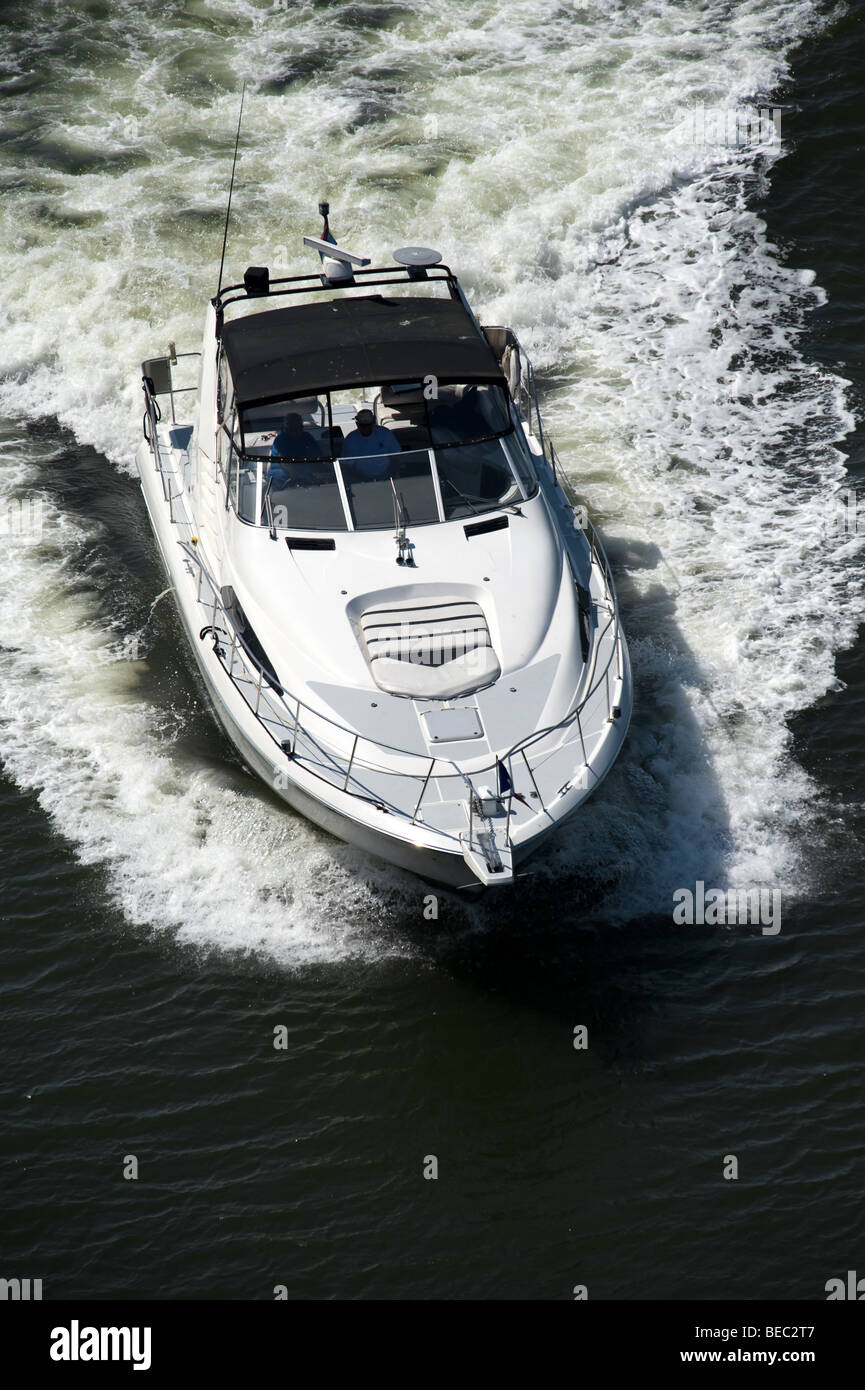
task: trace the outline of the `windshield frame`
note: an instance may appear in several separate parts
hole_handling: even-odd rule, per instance
[[[341,453],[342,427],[348,425],[344,410],[335,422],[330,389],[320,391],[316,397],[283,397],[279,401],[255,403],[237,411],[236,427],[232,430],[226,503],[243,523],[275,531],[307,531],[317,534],[388,530],[394,526],[394,513],[374,525],[357,524],[342,466],[354,457]],[[438,399],[437,394],[413,396],[415,412],[423,400],[422,426],[430,442],[416,449],[404,448],[380,458],[401,459],[426,454],[437,516],[404,523],[411,527],[447,524],[515,507],[537,495],[539,486],[531,453],[518,428],[508,391],[498,381],[466,384],[493,388],[498,393],[502,428],[460,439],[434,439],[436,427],[430,416],[429,402]],[[322,469],[330,465],[332,478],[315,486],[335,484],[341,506],[340,524],[310,525],[309,518],[293,524],[275,515],[285,507],[268,505],[272,489],[269,475],[275,466],[283,474],[298,464],[301,469],[312,461]],[[480,450],[499,440],[502,464],[512,484],[496,499],[463,493],[442,470],[437,455],[443,455],[442,466],[451,449]],[[313,415],[313,409],[289,411],[295,400],[299,406],[313,407],[319,419],[308,427],[321,432],[315,442],[322,450],[314,455],[272,455],[264,451],[281,430],[267,435],[260,427],[265,422],[271,428],[277,418],[284,420],[287,414]],[[387,383],[387,390],[417,393],[422,384],[415,381]],[[369,390],[377,391],[372,404],[377,407],[385,388],[376,382],[363,387],[364,401]],[[446,492],[453,488],[459,495],[466,510],[447,504]],[[269,412],[269,416],[259,416],[258,429],[250,428],[250,411]],[[438,381],[434,387],[463,387],[466,383]],[[242,503],[241,473],[245,473],[246,505]],[[251,472],[254,476],[254,501],[250,498]],[[257,436],[260,442],[247,444],[247,438]],[[498,453],[486,463],[499,464]],[[520,455],[521,466],[515,465],[514,452]],[[386,424],[375,411],[377,425]],[[309,433],[305,419],[302,432]],[[485,461],[478,459],[481,470]]]

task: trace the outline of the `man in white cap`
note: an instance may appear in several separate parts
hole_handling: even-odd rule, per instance
[[[355,419],[356,428],[345,437],[339,456],[347,461],[358,460],[358,471],[364,478],[381,478],[387,475],[389,467],[389,455],[401,453],[401,446],[396,436],[384,426],[376,424],[373,412],[370,408],[361,408],[356,412]]]

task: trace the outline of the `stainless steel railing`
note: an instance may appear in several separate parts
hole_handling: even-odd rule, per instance
[[[414,825],[418,820],[432,780],[459,778],[474,792],[472,782],[453,760],[421,754],[363,736],[287,691],[274,696],[275,674],[266,670],[236,629],[214,581],[193,543],[180,542],[182,551],[197,570],[197,599],[209,620],[200,635],[213,634],[214,651],[242,698],[282,754],[299,762],[333,788],[380,806]],[[588,763],[581,715],[603,682],[608,720],[613,717],[610,671],[615,661],[618,681],[622,678],[622,665],[619,618],[615,598],[609,590],[607,622],[595,637],[589,676],[579,703],[563,719],[520,740],[502,754],[471,774],[475,783],[485,777],[498,778],[499,767],[521,757],[542,811],[547,811],[529,756],[532,748],[547,737],[576,723],[585,767]],[[363,776],[393,779],[402,789],[413,780],[419,789],[412,810],[363,783]],[[609,568],[593,527],[587,528],[592,550],[606,577]],[[611,635],[607,657],[601,671],[597,668],[604,637]],[[382,753],[409,768],[381,763]],[[509,824],[514,787],[507,796]],[[340,742],[349,752],[338,752]]]

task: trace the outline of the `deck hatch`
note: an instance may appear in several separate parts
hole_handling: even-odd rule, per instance
[[[427,711],[422,714],[427,738],[430,743],[453,742],[484,737],[484,733],[477,708],[464,706],[455,708]]]

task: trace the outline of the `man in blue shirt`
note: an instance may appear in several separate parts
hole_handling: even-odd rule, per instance
[[[383,478],[387,476],[390,465],[390,455],[401,453],[401,446],[396,436],[384,426],[376,424],[373,411],[362,407],[355,415],[356,428],[345,437],[340,452],[340,458],[353,464],[358,476],[364,478]]]
[[[283,428],[275,437],[271,446],[271,458],[275,461],[270,465],[269,476],[277,488],[288,480],[289,473],[284,460],[303,460],[318,459],[322,457],[320,446],[313,436],[303,428],[303,420],[301,414],[293,412],[285,415]]]

